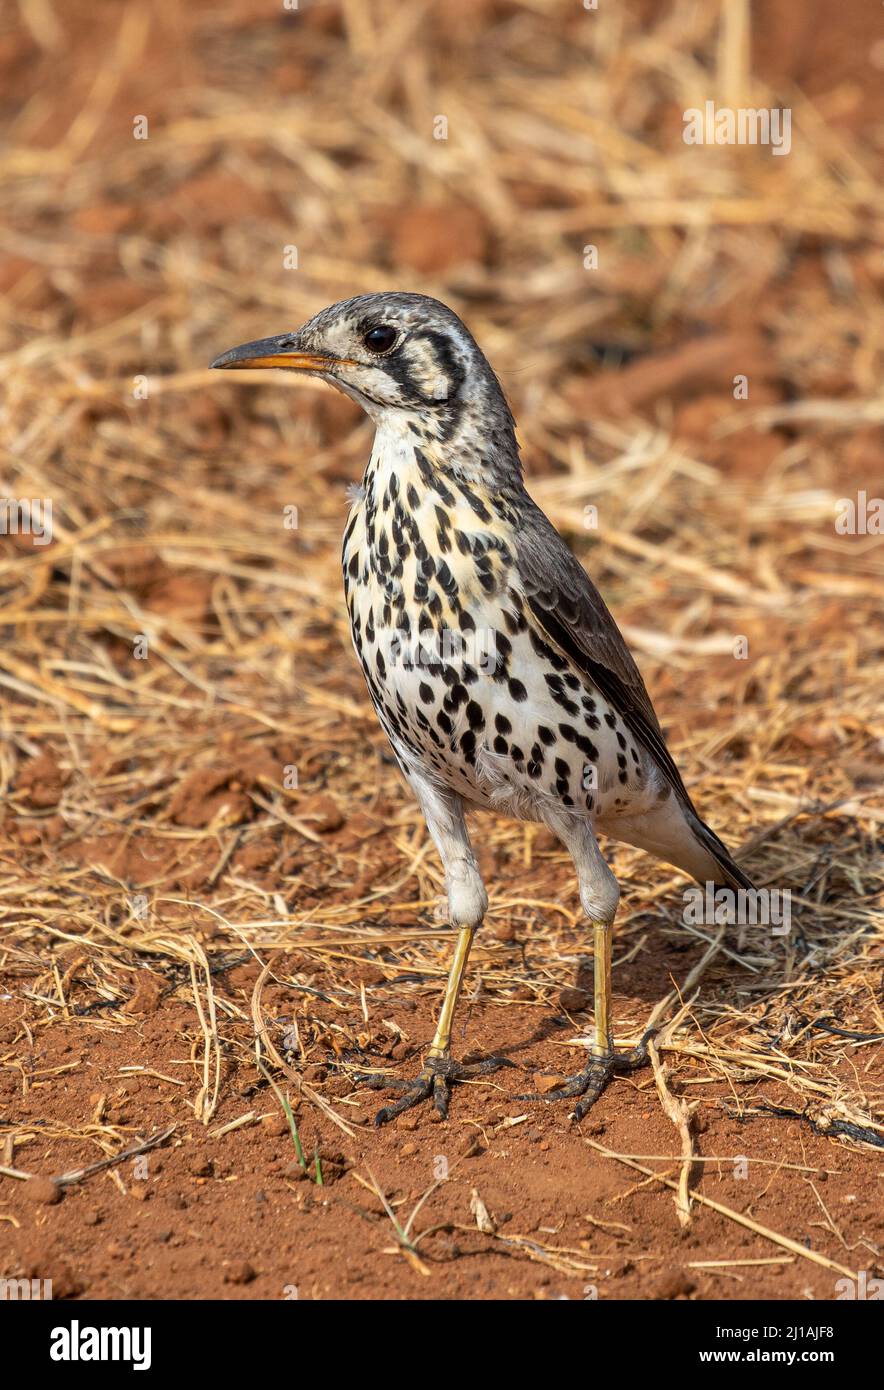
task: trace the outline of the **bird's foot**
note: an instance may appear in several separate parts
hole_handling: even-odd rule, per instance
[[[376,1073],[366,1073],[356,1079],[371,1090],[393,1089],[403,1091],[403,1096],[393,1104],[379,1110],[374,1119],[375,1127],[384,1124],[418,1104],[431,1098],[440,1117],[447,1119],[451,1087],[455,1084],[494,1072],[502,1067],[512,1067],[516,1064],[503,1057],[491,1057],[472,1064],[458,1063],[448,1053],[428,1057],[418,1077],[407,1080]]]
[[[515,1097],[520,1100],[553,1102],[577,1096],[581,1097],[574,1108],[574,1118],[577,1122],[584,1117],[615,1075],[635,1071],[648,1063],[648,1043],[657,1030],[649,1029],[635,1047],[623,1052],[612,1051],[603,1055],[592,1055],[584,1069],[567,1078],[561,1087],[550,1093],[532,1093]]]

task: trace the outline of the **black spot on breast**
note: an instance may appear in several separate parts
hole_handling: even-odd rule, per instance
[[[508,637],[504,634],[496,630],[492,632],[492,649],[505,663],[509,662],[512,652],[512,645]]]
[[[567,713],[575,717],[579,712],[579,706],[565,694],[561,676],[545,674],[545,680],[555,703]]]
[[[449,506],[453,505],[455,501],[454,495],[444,482],[439,470],[433,467],[421,449],[416,448],[414,452],[419,471],[424,482],[430,488],[441,498],[442,502]]]
[[[522,682],[516,678],[510,678],[508,681],[508,690],[511,698],[518,703],[525,701],[527,697],[527,692],[526,688]]]
[[[482,710],[478,703],[474,700],[470,700],[467,705],[465,712],[470,728],[477,731],[484,729],[485,725],[485,718]]]
[[[466,688],[461,684],[457,683],[453,687],[443,702],[446,709],[452,712],[456,712],[462,705],[467,703],[469,697]]]
[[[437,569],[437,575],[438,581],[443,591],[450,597],[454,596],[458,590],[458,585],[447,563],[444,560],[439,562]]]
[[[459,489],[474,512],[481,520],[487,522],[491,520],[491,514],[480,498],[476,497],[466,485],[461,484]]]
[[[471,764],[475,761],[476,734],[469,729],[460,737],[460,749],[467,761]]]
[[[508,609],[503,609],[503,616],[504,622],[509,632],[514,635],[520,631],[519,622],[519,617]]]

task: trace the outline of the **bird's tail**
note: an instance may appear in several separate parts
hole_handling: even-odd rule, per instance
[[[719,886],[724,885],[736,889],[740,888],[755,891],[755,886],[752,881],[733,859],[725,845],[711,829],[692,811],[689,815],[690,825],[696,837],[710,854],[720,870],[721,878],[716,882]]]

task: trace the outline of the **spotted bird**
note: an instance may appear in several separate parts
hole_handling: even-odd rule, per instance
[[[705,884],[751,889],[751,883],[695,809],[666,743],[638,668],[596,587],[524,486],[513,417],[495,373],[467,328],[449,307],[424,295],[391,292],[361,295],[325,308],[299,330],[235,347],[211,364],[218,369],[276,367],[313,373],[358,402],[375,424],[374,446],[343,535],[343,573],[353,641],[378,718],[418,802],[444,866],[449,919],[458,936],[438,1025],[420,1074],[410,1081],[369,1075],[367,1084],[403,1092],[375,1118],[380,1124],[429,1097],[445,1117],[452,1084],[507,1064],[499,1057],[465,1066],[450,1056],[452,1021],[473,939],[489,903],[467,830],[464,808],[483,808],[546,825],[562,842],[574,862],[582,906],[594,932],[594,1035],[586,1066],[545,1099],[580,1097],[573,1113],[583,1116],[614,1074],[645,1063],[649,1033],[630,1051],[614,1048],[610,1010],[612,929],[620,889],[598,846],[599,833],[648,851]]]

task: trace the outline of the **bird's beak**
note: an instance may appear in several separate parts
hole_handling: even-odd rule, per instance
[[[247,343],[231,349],[218,357],[210,364],[212,369],[247,369],[280,368],[319,372],[327,372],[342,360],[325,355],[301,351],[297,335],[284,334]]]

